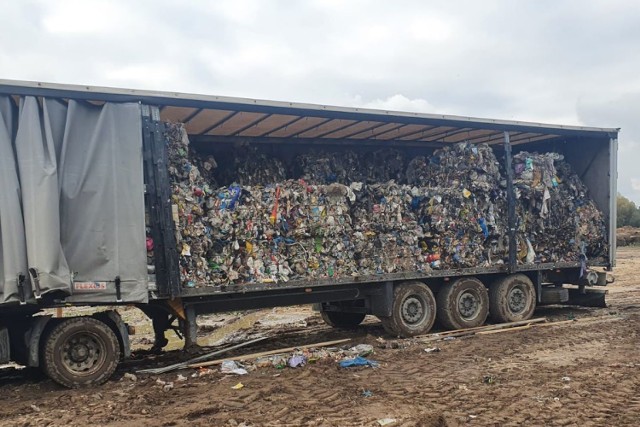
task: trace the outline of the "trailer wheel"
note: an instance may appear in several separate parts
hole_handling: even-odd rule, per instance
[[[536,306],[536,294],[534,285],[526,275],[522,274],[514,274],[500,279],[491,285],[489,289],[490,313],[493,320],[500,323],[527,320],[532,316]]]
[[[487,290],[481,281],[473,277],[462,277],[444,286],[439,292],[437,296],[437,313],[439,322],[447,329],[462,329],[480,326],[485,323],[489,310],[489,300]]]
[[[44,372],[57,383],[70,388],[75,388],[95,384],[105,383],[114,372],[120,357],[120,350],[118,340],[115,334],[108,325],[98,320],[88,317],[80,317],[66,320],[57,324],[45,338],[42,351],[42,364]]]
[[[364,319],[366,315],[363,313],[337,312],[333,311],[321,311],[320,313],[323,320],[326,324],[335,328],[353,328],[361,324]]]
[[[379,317],[386,332],[394,336],[409,337],[427,333],[432,327],[435,321],[436,309],[436,302],[433,294],[429,287],[423,283],[419,282],[408,282],[397,285],[394,290],[394,299],[392,305],[392,315],[389,317]]]

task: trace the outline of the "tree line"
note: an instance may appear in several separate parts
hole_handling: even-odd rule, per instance
[[[634,202],[625,197],[618,193],[617,200],[617,226],[620,227],[627,226],[640,227],[640,207],[636,206]]]

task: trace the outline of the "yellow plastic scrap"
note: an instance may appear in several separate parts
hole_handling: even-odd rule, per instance
[[[239,390],[245,387],[244,386],[241,382],[240,382],[235,385],[231,387],[231,388],[235,390]]]
[[[191,256],[191,254],[190,249],[191,249],[189,245],[185,243],[183,243],[182,251],[181,252],[181,256]]]

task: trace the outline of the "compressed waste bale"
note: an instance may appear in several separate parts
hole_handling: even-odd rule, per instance
[[[389,148],[376,150],[364,156],[363,165],[367,172],[366,183],[384,183],[393,180],[398,183],[404,183],[406,174],[406,162],[405,155],[401,152],[397,150]]]
[[[392,180],[402,182],[405,178],[406,163],[404,154],[395,149],[385,148],[360,155],[351,150],[335,151],[329,151],[317,149],[297,156],[294,161],[295,173],[307,182],[315,184],[327,184],[336,182],[348,185],[354,182],[371,183],[382,183]]]
[[[499,163],[491,147],[485,144],[474,145],[465,142],[444,147],[434,151],[431,157],[417,156],[410,161],[407,168],[407,182],[415,186],[412,192],[412,205],[417,211],[418,220],[425,232],[425,237],[421,244],[428,253],[432,268],[454,268],[487,266],[504,263],[507,254],[505,250],[506,216],[506,192],[501,179]]]
[[[541,262],[569,262],[584,258],[605,258],[607,250],[606,244],[607,238],[604,217],[595,204],[588,196],[588,190],[561,155],[557,153],[532,153],[524,151],[514,155],[514,168],[518,218],[520,219],[518,230],[518,261],[522,263]]]
[[[253,148],[241,148],[232,162],[223,162],[233,172],[218,173],[216,158],[192,151],[184,126],[171,124],[167,130],[170,174],[182,281],[185,286],[220,285],[334,278],[498,265],[508,261],[507,209],[506,180],[493,150],[486,144],[459,143],[436,150],[429,156],[418,156],[407,162],[403,154],[393,149],[376,150],[361,156],[351,151],[313,151],[296,157],[292,165]],[[514,166],[518,223],[518,263],[574,261],[605,257],[607,248],[603,215],[589,198],[586,187],[558,153],[521,153],[514,155]],[[150,264],[153,257],[153,241],[148,239],[147,246]]]
[[[494,190],[488,193],[483,191],[466,192],[459,189],[428,188],[421,190],[417,203],[419,221],[425,231],[425,238],[422,244],[433,258],[433,268],[483,267],[503,263],[507,254],[503,240],[506,230],[506,206],[503,194]]]
[[[353,182],[364,182],[367,176],[367,172],[363,167],[361,158],[355,152],[350,150],[338,151],[332,151],[315,149],[303,154],[296,156],[294,163],[297,175],[310,184],[328,184],[336,182],[348,185]]]
[[[233,155],[228,158],[224,158],[225,162],[218,169],[216,174],[218,183],[230,185],[235,183],[244,186],[251,185],[268,185],[283,181],[288,178],[287,168],[282,160],[256,146],[240,146],[233,149]]]
[[[499,163],[491,147],[486,144],[471,144],[467,142],[462,142],[438,149],[428,158],[421,156],[416,157],[410,161],[407,170],[407,182],[412,185],[433,187],[452,188],[480,189],[486,191],[490,191],[496,188],[501,179]]]
[[[411,206],[411,187],[397,184],[393,180],[382,184],[371,184],[353,183],[351,187],[356,195],[352,210],[354,233],[355,256],[362,274],[375,274],[412,271],[424,271],[430,269],[419,245],[419,240],[424,235],[422,227],[418,223],[416,215]]]

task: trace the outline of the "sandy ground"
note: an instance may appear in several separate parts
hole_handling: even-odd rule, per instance
[[[380,348],[378,338],[390,339],[373,317],[355,331],[331,330],[308,306],[211,316],[202,320],[200,344],[213,345],[264,335],[270,337],[266,342],[242,350],[239,354],[349,337],[352,345],[366,343],[376,346],[375,354],[369,357],[381,363],[378,368],[340,368],[335,360],[328,358],[298,369],[266,367],[258,368],[241,377],[224,375],[215,368],[210,374],[194,378],[195,369],[158,375],[138,375],[135,382],[126,375],[144,367],[161,366],[186,356],[176,350],[160,356],[145,355],[143,349],[149,346],[149,327],[142,316],[130,310],[124,314],[144,334],[135,336],[136,358],[123,364],[111,381],[103,386],[85,390],[65,390],[33,370],[0,370],[0,425],[38,426],[132,425],[141,426],[299,426],[377,426],[382,418],[395,419],[387,425],[442,426],[470,425],[485,426],[615,426],[640,425],[640,280],[636,275],[640,264],[640,248],[622,248],[619,252],[616,282],[609,287],[608,309],[596,309],[557,307],[539,309],[536,314],[557,321],[578,318],[577,322],[419,345],[405,339],[401,348]],[[173,382],[174,387],[166,392],[158,381]],[[427,353],[424,349],[436,345],[442,351]],[[231,388],[241,381],[244,387],[238,390]],[[172,339],[171,348],[178,348],[179,342]],[[177,381],[178,374],[185,376],[187,381]]]

